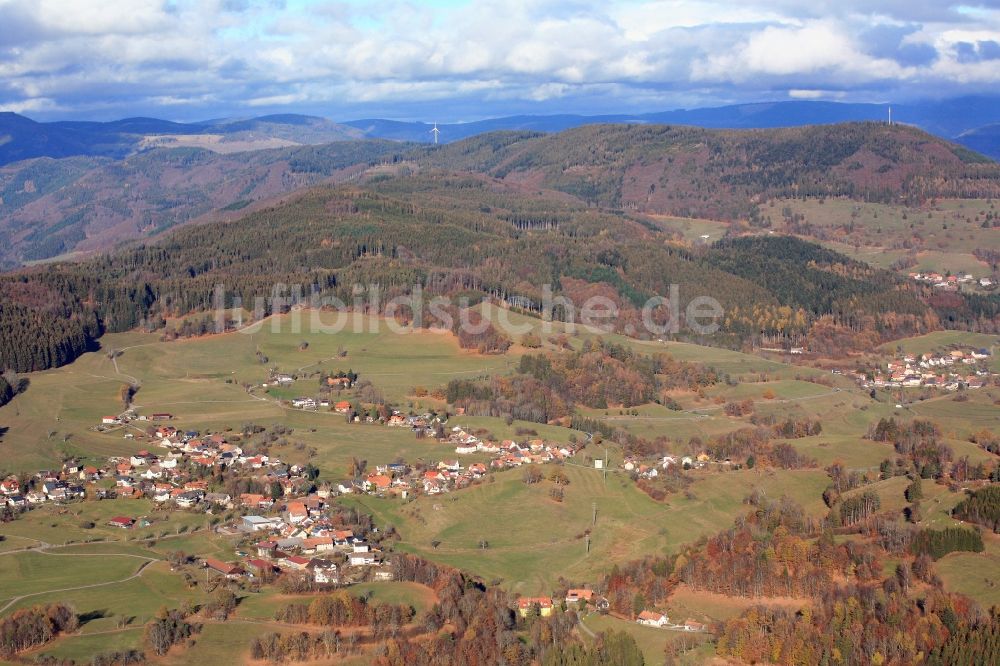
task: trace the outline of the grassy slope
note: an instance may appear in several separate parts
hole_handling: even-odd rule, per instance
[[[500,578],[508,588],[528,594],[549,592],[560,575],[576,581],[592,581],[612,563],[633,559],[639,554],[665,554],[702,535],[712,533],[730,525],[734,516],[742,509],[742,500],[757,486],[771,496],[790,495],[818,516],[823,511],[819,497],[826,480],[822,471],[703,473],[692,486],[692,498],[672,497],[668,503],[653,502],[621,474],[609,473],[606,483],[601,472],[588,468],[566,465],[565,471],[570,480],[562,504],[549,499],[550,482],[527,486],[517,470],[497,474],[494,480],[464,492],[442,497],[423,497],[407,504],[373,498],[344,498],[345,503],[361,506],[375,513],[381,524],[391,524],[402,534],[401,548],[470,570],[489,579]],[[593,529],[591,552],[588,557],[583,533],[592,526],[592,503],[597,505],[598,523]],[[488,550],[477,547],[482,538],[490,544]]]
[[[814,199],[808,198],[803,200],[776,199],[763,208],[764,217],[771,217],[775,229],[781,229],[782,211],[787,206],[793,213],[803,215],[807,222],[828,232],[845,225],[854,225],[851,233],[837,231],[832,238],[818,242],[860,260],[887,268],[895,261],[906,254],[902,244],[919,236],[923,242],[917,246],[917,265],[904,271],[968,272],[977,277],[989,276],[990,266],[971,255],[974,249],[1000,246],[1000,228],[982,228],[981,223],[987,213],[996,211],[996,203],[985,200],[967,200],[945,199],[921,208],[857,202],[841,198]]]
[[[31,375],[31,390],[0,410],[0,421],[11,428],[4,437],[5,468],[35,470],[69,454],[95,457],[133,452],[149,444],[86,430],[104,414],[116,412],[118,386],[132,375],[143,382],[137,400],[141,412],[172,411],[180,427],[219,429],[248,422],[287,424],[295,429],[294,438],[314,447],[323,476],[336,479],[352,456],[365,457],[372,464],[397,457],[435,459],[452,456],[451,448],[416,440],[410,433],[373,426],[348,425],[337,415],[284,409],[270,398],[262,402],[226,380],[261,382],[268,371],[254,358],[257,347],[283,371],[354,369],[398,403],[418,407],[440,403],[409,396],[411,386],[441,387],[451,378],[509,371],[524,350],[516,345],[506,357],[485,357],[459,350],[450,337],[429,333],[403,335],[347,330],[334,335],[293,333],[288,318],[277,318],[278,328],[183,341],[162,344],[153,336],[132,333],[106,336],[104,345],[125,350],[118,360],[120,375],[104,354],[88,354],[69,367]],[[672,495],[665,504],[654,503],[617,472],[604,476],[589,468],[566,466],[571,481],[562,504],[548,498],[549,482],[526,487],[518,471],[498,474],[495,481],[464,492],[404,504],[372,498],[349,498],[374,510],[381,524],[392,523],[403,536],[401,548],[461,567],[524,593],[548,593],[559,576],[592,583],[609,565],[647,553],[666,553],[704,534],[726,528],[743,508],[742,499],[758,486],[770,497],[788,493],[818,517],[826,511],[819,497],[828,480],[823,471],[696,472],[690,496]],[[641,352],[667,351],[679,358],[710,364],[745,380],[738,385],[711,387],[702,400],[688,393],[677,397],[688,412],[675,412],[656,405],[641,406],[638,417],[592,409],[584,412],[647,437],[663,435],[682,444],[693,435],[704,437],[746,426],[749,421],[723,416],[718,400],[754,398],[758,413],[822,419],[824,434],[790,442],[825,465],[841,459],[851,468],[871,468],[892,454],[890,447],[861,438],[868,424],[880,417],[926,415],[941,421],[957,453],[978,459],[989,456],[961,439],[969,430],[998,424],[992,394],[985,391],[960,404],[947,398],[916,403],[901,412],[883,399],[875,401],[837,377],[832,388],[795,378],[823,374],[731,351],[680,343],[645,342],[613,337]],[[29,535],[54,543],[78,542],[57,552],[78,554],[74,559],[30,553],[0,556],[6,578],[21,579],[0,588],[1,597],[73,585],[74,580],[111,581],[130,576],[141,562],[124,554],[163,558],[170,550],[232,558],[232,545],[207,533],[187,533],[205,522],[191,513],[154,514],[148,502],[115,501],[42,509],[0,529],[0,551],[25,546]],[[134,580],[84,591],[36,596],[17,605],[66,597],[82,612],[100,615],[84,626],[83,634],[58,641],[45,653],[84,660],[98,648],[139,645],[141,631],[116,629],[117,618],[126,614],[141,622],[159,607],[198,597],[156,563]],[[195,645],[168,657],[172,663],[195,663],[241,655],[261,626],[236,623],[224,628],[209,624]],[[992,548],[985,555],[951,555],[938,565],[948,585],[988,602],[993,590],[968,572],[971,564],[995,580],[1000,579],[1000,563]],[[573,432],[553,426],[468,417],[454,422],[511,438],[519,426],[534,429],[540,436],[565,441]],[[153,516],[155,524],[132,534],[102,526],[106,518],[116,514]],[[268,617],[276,600],[269,594],[245,600],[247,617]],[[901,508],[901,490],[894,479],[877,487],[886,506]],[[376,599],[421,602],[412,591],[373,589]],[[595,500],[599,511],[590,557],[580,536],[589,525]],[[949,521],[943,508],[924,501],[928,520]],[[543,322],[508,312],[509,319],[541,331]],[[578,329],[569,341],[575,346],[598,334]],[[308,394],[316,380],[303,378],[292,391]],[[170,534],[152,545],[124,538]],[[291,461],[304,454],[289,449],[280,454]],[[79,543],[94,538],[119,540],[108,544]],[[84,519],[99,523],[93,530],[79,528]],[[577,460],[604,454],[595,447]],[[488,551],[476,547],[482,537],[491,543]],[[559,323],[545,336],[566,331]],[[951,344],[949,338],[932,340],[935,345]]]

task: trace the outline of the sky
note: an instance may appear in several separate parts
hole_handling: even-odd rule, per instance
[[[754,101],[801,99],[873,102],[901,102],[975,94],[1000,94],[1000,0],[809,0],[680,1],[672,0],[427,0],[0,0],[0,110],[22,113],[36,119],[112,119],[141,115],[180,120],[254,116],[269,113],[307,113],[342,120],[371,117],[451,122],[522,113],[636,113]]]

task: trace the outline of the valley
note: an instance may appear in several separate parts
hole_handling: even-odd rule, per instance
[[[845,599],[887,598],[913,621],[968,627],[997,601],[1000,543],[992,531],[1000,444],[1000,298],[988,279],[996,278],[996,164],[910,128],[870,124],[744,132],[673,127],[589,126],[559,134],[493,133],[437,147],[359,141],[236,152],[161,147],[122,159],[76,158],[31,164],[39,184],[24,188],[22,165],[4,167],[11,261],[32,263],[0,275],[0,492],[0,636],[26,636],[4,658],[106,663],[307,662],[412,663],[445,648],[497,657],[498,646],[475,637],[505,635],[518,663],[556,663],[554,644],[640,651],[646,663],[759,660],[762,650],[841,650],[856,655],[895,621],[866,605],[864,628],[825,630]],[[191,188],[174,221],[153,229],[119,232],[148,213],[154,190],[177,196]],[[933,628],[920,640],[926,655],[950,649],[952,634]],[[40,615],[63,618],[43,637],[14,631]],[[903,664],[917,645],[886,639],[879,645]],[[92,227],[94,210],[117,210],[122,197],[135,199],[120,219],[101,213],[103,229]],[[748,632],[785,637],[781,645],[739,639]],[[59,254],[29,259],[26,249],[58,245]],[[46,212],[73,208],[54,228]]]

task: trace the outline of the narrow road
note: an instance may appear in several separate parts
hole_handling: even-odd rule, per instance
[[[12,598],[2,607],[0,607],[0,615],[13,605],[25,599],[37,596],[82,590],[124,583],[139,577],[148,565],[159,560],[148,558],[139,567],[133,574],[123,579],[74,587],[55,589],[21,595]],[[78,555],[76,554],[61,554],[67,556]],[[130,557],[142,558],[140,556],[130,555]],[[83,555],[93,557],[93,555],[81,554]]]
[[[582,631],[588,635],[592,639],[596,639],[597,637],[595,633],[583,622],[583,617],[578,615],[578,625]]]

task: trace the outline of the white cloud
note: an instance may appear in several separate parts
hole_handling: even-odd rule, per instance
[[[611,0],[599,5],[567,0],[471,0],[464,6],[436,10],[408,0],[389,0],[376,6],[355,2],[295,3],[163,0],[0,0],[0,49],[0,108],[45,112],[98,112],[122,116],[163,106],[201,116],[236,112],[242,107],[271,108],[326,105],[335,116],[356,105],[377,104],[391,110],[450,98],[535,102],[588,99],[606,105],[617,99],[623,111],[637,106],[772,97],[775,91],[797,97],[872,88],[932,94],[944,85],[951,90],[998,82],[1000,68],[981,62],[961,62],[954,51],[957,43],[1000,40],[1000,13],[993,8],[959,9],[939,0],[818,0],[807,7],[792,0],[729,2],[721,0]],[[893,44],[867,45],[862,37],[872,25],[915,26],[899,43],[936,49],[917,65],[892,56]]]

